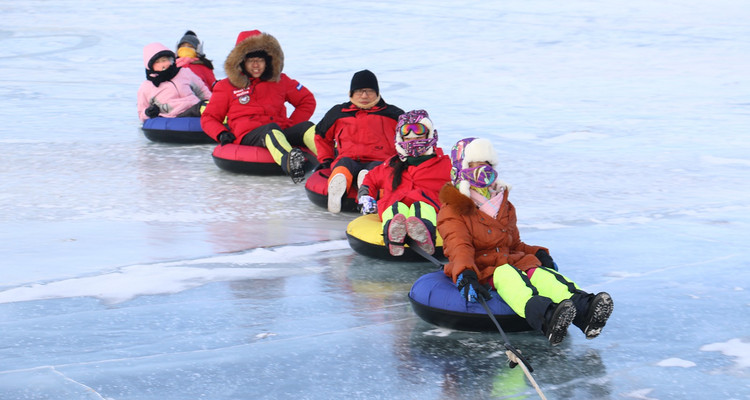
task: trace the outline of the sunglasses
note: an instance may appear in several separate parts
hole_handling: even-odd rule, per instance
[[[426,126],[422,124],[416,123],[406,124],[401,126],[399,131],[402,136],[407,136],[411,131],[418,136],[424,136],[428,134],[428,130]]]

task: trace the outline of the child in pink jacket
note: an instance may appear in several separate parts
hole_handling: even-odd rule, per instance
[[[143,57],[147,80],[142,83],[138,91],[138,100],[137,104],[139,117],[141,121],[159,116],[168,118],[183,117],[199,117],[201,107],[210,99],[211,91],[199,77],[188,69],[175,66],[175,54],[161,43],[151,43],[143,48]]]

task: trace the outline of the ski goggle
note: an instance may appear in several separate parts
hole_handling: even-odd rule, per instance
[[[418,136],[425,136],[429,133],[428,129],[425,125],[418,123],[411,123],[409,124],[404,124],[399,128],[399,132],[402,137],[407,136],[412,132]]]

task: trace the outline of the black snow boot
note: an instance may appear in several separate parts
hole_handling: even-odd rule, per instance
[[[548,308],[545,314],[545,320],[542,331],[552,345],[557,345],[564,339],[567,334],[567,329],[574,319],[576,315],[576,309],[572,301],[567,298],[555,306]]]
[[[577,310],[576,318],[573,320],[573,324],[579,328],[585,334],[587,339],[593,339],[599,335],[613,311],[613,301],[610,295],[605,292],[601,292],[595,295],[587,293],[576,293],[571,299],[574,303]]]
[[[298,183],[303,181],[305,176],[304,164],[306,160],[303,152],[297,148],[292,148],[291,151],[283,155],[281,161],[281,165],[284,172],[291,177],[294,183]]]
[[[567,299],[558,304],[554,304],[550,299],[542,296],[532,296],[526,304],[525,309],[525,317],[530,326],[534,329],[541,332],[550,342],[553,346],[559,344],[565,337],[569,326],[575,317],[576,313],[575,307],[572,301]]]

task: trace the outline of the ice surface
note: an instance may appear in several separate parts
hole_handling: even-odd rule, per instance
[[[383,98],[405,109],[426,108],[434,121],[444,149],[464,136],[492,138],[502,159],[501,176],[511,184],[523,241],[548,247],[563,272],[588,291],[609,291],[616,311],[600,337],[589,341],[573,329],[561,346],[551,347],[535,333],[509,334],[510,341],[530,358],[536,379],[548,399],[750,399],[750,249],[750,77],[750,5],[738,0],[665,2],[625,1],[346,2],[342,1],[263,2],[214,1],[210,3],[35,0],[2,4],[0,71],[0,177],[0,399],[446,399],[537,398],[520,370],[507,368],[499,334],[450,331],[424,323],[412,311],[405,295],[418,277],[435,269],[428,263],[395,263],[368,259],[349,250],[344,231],[353,214],[332,215],[310,203],[302,187],[283,177],[250,177],[220,171],[211,160],[211,145],[177,146],[149,142],[139,129],[134,96],[143,78],[142,46],[157,40],[171,47],[188,28],[200,35],[221,79],[223,63],[239,31],[257,28],[277,36],[285,51],[285,72],[314,91],[318,104],[313,120],[317,122],[329,107],[346,99],[352,73],[365,67],[377,73]]]

